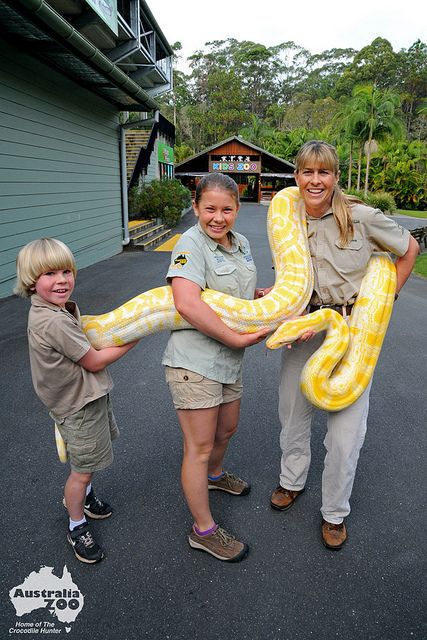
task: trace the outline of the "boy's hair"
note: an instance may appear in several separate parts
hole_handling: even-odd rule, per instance
[[[76,278],[77,270],[74,257],[70,249],[62,241],[52,238],[40,238],[29,243],[22,248],[19,252],[16,260],[17,270],[17,281],[14,289],[14,293],[23,297],[30,297],[34,292],[34,286],[39,277],[44,273],[61,269],[70,269]]]

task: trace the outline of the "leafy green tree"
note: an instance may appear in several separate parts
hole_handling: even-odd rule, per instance
[[[393,50],[392,46],[388,40],[378,37],[369,45],[363,48],[355,55],[353,60],[343,72],[341,76],[336,82],[334,94],[337,97],[344,95],[350,96],[355,85],[365,84],[370,84],[374,85],[380,89],[387,89],[394,88],[396,75],[397,63],[397,55]]]
[[[283,128],[286,130],[305,128],[309,130],[315,129],[320,130],[324,129],[327,125],[332,123],[334,117],[339,107],[338,103],[330,97],[316,99],[313,101],[307,99],[292,105],[284,109],[283,123]]]
[[[335,48],[323,52],[319,54],[308,54],[305,64],[304,72],[300,77],[299,83],[295,88],[295,92],[304,95],[313,102],[330,97],[334,91],[335,86],[341,76],[352,62],[354,57],[358,53],[353,49],[339,49]]]
[[[184,144],[174,146],[174,153],[176,162],[179,163],[189,158],[195,154],[194,149],[184,143]]]
[[[271,153],[277,156],[287,160],[293,161],[300,147],[306,142],[313,139],[317,139],[321,138],[320,132],[316,130],[308,130],[304,128],[300,128],[287,132],[276,132],[271,136],[264,140],[264,148]]]
[[[396,78],[402,98],[402,109],[405,116],[406,129],[409,136],[413,138],[418,137],[421,123],[419,120],[418,113],[427,94],[427,45],[418,39],[407,51],[401,50],[397,55],[398,62]]]
[[[181,57],[178,52],[183,48],[180,42],[176,42],[171,46],[174,52],[173,85],[173,89],[157,99],[160,107],[161,113],[174,124],[176,131],[176,138],[179,144],[186,135],[182,130],[180,116],[181,112],[185,106],[190,103],[192,99],[189,86],[189,77],[185,74],[177,69],[177,64]]]
[[[240,130],[239,134],[245,139],[251,142],[260,147],[263,145],[265,139],[273,135],[274,131],[262,120],[252,112],[249,116],[249,122],[244,125]]]

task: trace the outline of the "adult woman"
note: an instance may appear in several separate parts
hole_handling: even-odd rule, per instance
[[[239,194],[237,185],[231,178],[222,174],[209,174],[200,181],[197,187],[193,207],[199,223],[184,233],[173,251],[167,278],[171,282],[176,310],[195,328],[172,332],[162,361],[165,366],[166,376],[184,438],[184,451],[181,475],[183,490],[194,521],[189,537],[190,546],[207,552],[219,559],[229,561],[242,560],[249,548],[216,524],[209,508],[208,489],[219,489],[235,495],[246,495],[250,489],[249,483],[223,470],[223,460],[231,437],[237,429],[242,391],[242,360],[245,347],[258,343],[268,334],[268,328],[253,334],[239,334],[227,327],[201,298],[202,289],[210,288],[241,298],[249,299],[255,296],[256,269],[247,239],[233,230],[239,207]]]
[[[322,306],[332,307],[345,317],[350,315],[371,255],[376,251],[389,251],[399,256],[396,261],[397,277],[397,295],[409,276],[419,249],[417,243],[408,232],[389,219],[380,212],[367,206],[359,200],[345,196],[338,186],[339,175],[338,158],[334,147],[322,141],[309,141],[297,153],[295,176],[303,202],[301,214],[306,216],[310,250],[314,269],[314,290],[307,312],[314,311]],[[299,386],[300,373],[307,360],[323,341],[325,335],[308,332],[292,348],[283,350],[279,398],[279,415],[281,423],[280,445],[282,450],[280,483],[271,496],[271,507],[281,511],[289,509],[304,489],[310,463],[310,447],[311,425],[314,408],[301,393]],[[329,549],[340,549],[346,541],[347,535],[344,519],[350,512],[349,502],[355,476],[357,463],[366,432],[370,384],[360,398],[348,408],[328,415],[326,436],[324,442],[326,454],[322,479],[322,541]]]

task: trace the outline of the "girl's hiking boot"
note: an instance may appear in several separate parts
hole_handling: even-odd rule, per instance
[[[208,490],[221,490],[234,495],[244,496],[250,492],[250,484],[233,474],[226,471],[223,474],[218,480],[213,480],[208,476]]]
[[[102,549],[99,546],[94,539],[86,522],[70,531],[68,531],[67,539],[73,549],[75,555],[78,560],[84,563],[94,564],[102,560],[104,556]]]
[[[192,527],[189,537],[189,543],[192,548],[205,551],[220,560],[232,562],[237,562],[241,560],[247,555],[249,548],[247,544],[237,541],[235,537],[219,526],[212,534],[204,536],[199,536]]]

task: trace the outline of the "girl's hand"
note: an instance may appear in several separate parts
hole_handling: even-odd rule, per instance
[[[245,348],[259,343],[263,341],[272,330],[269,328],[265,327],[260,330],[254,333],[250,334],[236,334],[236,343],[235,348]]]

